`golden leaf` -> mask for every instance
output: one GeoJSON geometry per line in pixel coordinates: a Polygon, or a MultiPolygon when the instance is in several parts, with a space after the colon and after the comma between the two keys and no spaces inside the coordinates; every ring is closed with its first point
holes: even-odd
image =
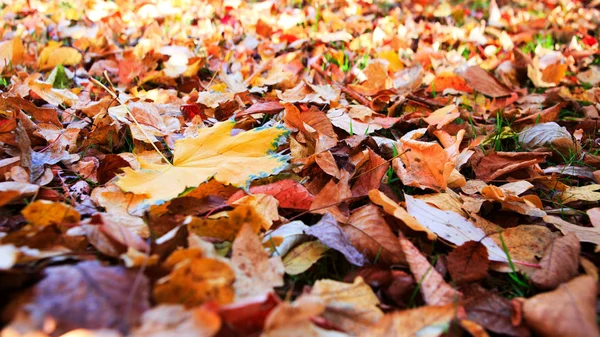
{"type": "Polygon", "coordinates": [[[77,49],[70,47],[61,47],[61,43],[53,41],[51,41],[41,52],[38,59],[38,65],[41,70],[45,70],[53,68],[58,65],[76,65],[80,63],[82,59],[82,56],[77,49]]]}
{"type": "Polygon", "coordinates": [[[38,200],[26,206],[22,211],[22,213],[26,220],[35,226],[39,226],[42,227],[54,224],[56,225],[63,224],[78,224],[80,220],[80,214],[72,207],[62,203],[46,201],[47,200],[38,200]]]}
{"type": "Polygon", "coordinates": [[[231,132],[236,123],[233,119],[225,122],[217,123],[212,128],[199,129],[197,137],[178,140],[175,145],[173,164],[155,164],[139,159],[141,170],[135,170],[128,168],[123,169],[124,173],[116,183],[123,190],[137,194],[146,194],[150,203],[172,199],[189,187],[196,187],[212,177],[219,182],[239,187],[246,187],[251,180],[267,176],[279,172],[285,168],[288,156],[268,153],[275,150],[282,139],[289,132],[284,128],[279,126],[267,128],[259,128],[231,136],[231,132]]]}

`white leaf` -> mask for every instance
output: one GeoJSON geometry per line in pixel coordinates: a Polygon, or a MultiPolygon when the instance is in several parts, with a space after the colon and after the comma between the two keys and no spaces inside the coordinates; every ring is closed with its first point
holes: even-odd
{"type": "Polygon", "coordinates": [[[483,230],[477,227],[467,219],[452,211],[444,211],[431,206],[424,201],[417,199],[405,194],[407,209],[408,213],[417,219],[419,223],[433,232],[442,238],[456,245],[461,245],[469,241],[477,241],[482,243],[487,248],[488,254],[488,258],[493,261],[504,262],[508,262],[506,255],[502,249],[489,237],[487,237],[483,230]]]}
{"type": "Polygon", "coordinates": [[[552,142],[565,137],[566,142],[572,142],[572,137],[568,130],[554,122],[545,123],[537,124],[520,132],[518,136],[520,145],[526,150],[531,151],[538,149],[551,147],[552,142]]]}

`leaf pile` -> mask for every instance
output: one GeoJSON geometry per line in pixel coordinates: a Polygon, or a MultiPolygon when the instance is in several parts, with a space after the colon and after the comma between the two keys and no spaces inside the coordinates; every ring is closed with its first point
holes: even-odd
{"type": "Polygon", "coordinates": [[[600,227],[600,100],[599,1],[324,1],[108,1],[16,0],[0,4],[0,275],[2,336],[274,336],[600,336],[597,323],[600,227]]]}

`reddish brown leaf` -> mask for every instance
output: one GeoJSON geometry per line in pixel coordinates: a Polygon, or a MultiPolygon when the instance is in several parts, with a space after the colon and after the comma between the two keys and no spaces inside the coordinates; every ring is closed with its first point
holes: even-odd
{"type": "Polygon", "coordinates": [[[121,156],[109,154],[100,162],[97,172],[98,183],[102,185],[104,184],[113,178],[119,173],[121,172],[121,168],[126,167],[131,167],[131,165],[124,159],[121,156]]]}
{"type": "Polygon", "coordinates": [[[502,97],[511,95],[511,91],[501,84],[491,75],[480,67],[478,66],[471,66],[463,73],[461,75],[466,81],[469,86],[474,90],[482,93],[488,96],[496,98],[497,97],[502,97]]]}
{"type": "Polygon", "coordinates": [[[448,256],[448,270],[454,281],[461,283],[476,281],[483,279],[487,276],[487,270],[490,262],[488,258],[487,248],[482,243],[474,241],[469,241],[454,249],[448,256]]]}
{"type": "Polygon", "coordinates": [[[556,239],[548,246],[540,263],[541,268],[532,275],[531,280],[537,287],[544,289],[553,289],[562,283],[567,282],[578,274],[579,264],[579,256],[581,247],[579,240],[575,234],[570,233],[565,236],[556,239]]]}
{"type": "Polygon", "coordinates": [[[471,157],[471,164],[477,178],[482,180],[488,182],[502,176],[524,168],[529,168],[536,164],[545,162],[547,156],[551,154],[547,152],[489,152],[484,155],[480,151],[471,157]]]}
{"type": "Polygon", "coordinates": [[[356,180],[352,188],[352,193],[354,197],[363,196],[368,194],[371,189],[378,189],[384,176],[389,167],[389,163],[370,149],[368,149],[369,157],[368,162],[360,168],[355,176],[356,180]]]}

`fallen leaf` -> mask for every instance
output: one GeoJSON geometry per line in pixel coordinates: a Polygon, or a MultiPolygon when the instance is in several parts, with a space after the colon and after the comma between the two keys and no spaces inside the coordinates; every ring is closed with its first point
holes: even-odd
{"type": "Polygon", "coordinates": [[[236,122],[231,120],[226,122],[219,123],[210,128],[199,129],[197,137],[177,141],[174,155],[173,164],[155,164],[139,159],[141,170],[135,171],[129,168],[123,168],[124,175],[120,176],[116,183],[123,190],[137,194],[143,194],[147,196],[147,201],[151,203],[172,199],[189,187],[196,187],[211,177],[224,184],[230,184],[237,187],[247,187],[250,180],[276,173],[286,167],[287,156],[267,153],[276,149],[278,144],[288,132],[283,127],[256,129],[231,136],[231,132],[236,122]],[[169,186],[168,190],[163,186],[169,186]]]}
{"type": "Polygon", "coordinates": [[[378,189],[389,167],[389,163],[370,149],[368,149],[368,160],[366,164],[362,165],[355,176],[356,180],[352,188],[352,195],[356,197],[367,195],[371,189],[378,189]]]}
{"type": "Polygon", "coordinates": [[[460,116],[460,112],[458,112],[456,105],[448,105],[448,106],[438,109],[433,112],[426,118],[423,120],[430,125],[435,126],[439,129],[450,123],[460,116]]]}
{"type": "Polygon", "coordinates": [[[449,304],[444,306],[425,306],[414,309],[397,311],[387,314],[372,328],[360,335],[366,337],[380,337],[393,336],[400,337],[429,336],[433,337],[441,335],[447,331],[452,320],[456,318],[457,314],[457,307],[453,304],[449,304]]]}
{"type": "MultiPolygon", "coordinates": [[[[398,151],[402,153],[399,158],[395,158],[392,162],[393,167],[396,173],[405,185],[411,186],[423,189],[428,188],[437,191],[441,191],[445,190],[451,173],[455,166],[458,153],[454,153],[453,147],[449,147],[445,149],[437,143],[424,142],[415,139],[425,134],[426,129],[419,129],[411,132],[402,137],[400,141],[402,146],[398,151]]],[[[465,131],[460,131],[457,135],[456,143],[460,144],[465,131]]]]}
{"type": "Polygon", "coordinates": [[[346,236],[346,235],[333,216],[329,213],[325,213],[319,222],[305,229],[304,232],[307,234],[317,238],[328,247],[337,251],[343,254],[347,261],[357,266],[362,266],[365,262],[365,257],[359,252],[355,248],[346,236]]]}
{"type": "Polygon", "coordinates": [[[37,200],[27,206],[21,211],[26,220],[35,226],[42,227],[52,225],[69,225],[78,224],[80,220],[80,214],[72,207],[62,203],[46,201],[44,200],[37,200]]]}
{"type": "Polygon", "coordinates": [[[301,244],[292,249],[284,256],[283,261],[285,273],[289,275],[297,275],[306,271],[322,257],[329,248],[319,241],[309,241],[301,244]]]}
{"type": "Polygon", "coordinates": [[[273,195],[279,202],[279,207],[283,208],[301,210],[308,210],[314,200],[314,196],[301,184],[291,179],[284,179],[270,184],[254,186],[249,189],[250,193],[257,194],[264,194],[273,195]]]}
{"type": "Polygon", "coordinates": [[[280,256],[286,256],[289,251],[308,237],[304,232],[309,227],[301,221],[294,221],[285,224],[272,231],[268,232],[263,239],[263,245],[264,245],[280,256]],[[280,244],[274,244],[277,239],[281,239],[280,244]]]}
{"type": "Polygon", "coordinates": [[[487,271],[489,264],[488,256],[486,247],[479,242],[469,241],[456,248],[448,254],[448,270],[454,281],[458,283],[461,283],[477,281],[483,279],[488,275],[487,271]]]}
{"type": "Polygon", "coordinates": [[[369,197],[371,201],[377,205],[382,207],[385,212],[395,217],[403,222],[409,227],[414,230],[424,232],[427,234],[428,239],[433,240],[437,239],[437,235],[431,231],[426,227],[422,225],[411,215],[402,207],[384,194],[380,190],[373,190],[369,191],[369,197]]]}
{"type": "Polygon", "coordinates": [[[555,239],[546,249],[544,256],[540,262],[541,268],[536,271],[531,277],[531,281],[538,287],[542,289],[553,289],[560,285],[572,279],[578,274],[579,264],[580,245],[579,240],[575,234],[571,233],[565,236],[555,239]]]}
{"type": "Polygon", "coordinates": [[[50,267],[45,269],[46,277],[33,288],[31,301],[21,308],[21,312],[30,318],[28,327],[30,331],[43,331],[49,319],[52,323],[51,333],[56,336],[78,328],[91,329],[99,329],[104,328],[113,329],[126,333],[139,322],[140,315],[151,307],[148,300],[149,282],[145,276],[133,270],[127,270],[119,266],[106,267],[95,261],[93,262],[81,262],[75,265],[50,267]]]}
{"type": "Polygon", "coordinates": [[[528,151],[545,150],[547,151],[554,150],[567,155],[570,153],[576,152],[575,144],[570,133],[563,127],[554,122],[549,122],[534,125],[521,131],[518,135],[519,143],[523,149],[528,151]]]}
{"type": "Polygon", "coordinates": [[[153,297],[156,302],[161,303],[182,304],[190,308],[212,301],[221,304],[226,304],[232,302],[235,296],[233,286],[236,276],[230,266],[226,263],[215,259],[202,257],[202,251],[196,247],[183,250],[177,250],[165,261],[164,266],[172,269],[169,275],[157,281],[153,291],[153,297]]]}
{"type": "Polygon", "coordinates": [[[429,205],[425,202],[405,194],[408,213],[417,219],[421,224],[440,237],[456,245],[461,245],[469,241],[474,241],[481,242],[487,249],[488,255],[488,259],[492,261],[504,262],[508,261],[505,253],[491,238],[487,237],[486,233],[465,218],[451,211],[443,211],[429,205]]]}
{"type": "Polygon", "coordinates": [[[38,66],[40,70],[45,70],[53,68],[58,65],[66,65],[70,66],[79,64],[82,60],[82,56],[77,49],[70,47],[63,47],[61,43],[56,41],[50,41],[48,45],[40,53],[38,60],[38,66]]]}
{"type": "Polygon", "coordinates": [[[235,206],[244,205],[249,206],[253,208],[257,215],[257,220],[260,224],[263,229],[268,230],[272,226],[274,221],[278,221],[280,218],[278,211],[278,207],[279,203],[273,196],[266,194],[255,194],[247,196],[240,198],[231,204],[235,206]]]}
{"type": "Polygon", "coordinates": [[[515,171],[521,169],[532,167],[533,165],[545,162],[545,157],[551,153],[543,152],[538,153],[532,152],[488,152],[483,156],[477,154],[471,157],[471,164],[478,179],[488,182],[504,175],[515,171]]]}
{"type": "Polygon", "coordinates": [[[549,215],[542,218],[544,221],[553,225],[559,229],[562,233],[566,235],[570,233],[575,234],[578,238],[580,242],[587,242],[595,244],[597,247],[600,246],[600,228],[596,227],[585,227],[576,225],[568,222],[556,216],[549,215]]]}
{"type": "Polygon", "coordinates": [[[262,296],[258,296],[220,307],[218,312],[224,323],[236,333],[247,335],[262,331],[265,324],[265,321],[270,312],[282,302],[277,295],[271,292],[262,296]]]}
{"type": "Polygon", "coordinates": [[[353,335],[357,335],[374,325],[377,321],[383,317],[383,312],[378,308],[379,300],[369,285],[365,283],[361,277],[356,277],[353,283],[347,283],[330,280],[318,280],[311,289],[310,296],[315,296],[324,302],[326,306],[325,310],[321,315],[329,322],[338,328],[353,335]]]}
{"type": "Polygon", "coordinates": [[[443,306],[444,305],[458,302],[461,296],[459,292],[446,283],[443,278],[433,267],[428,261],[410,241],[404,237],[400,237],[399,240],[403,252],[406,257],[410,269],[414,276],[415,280],[420,286],[420,291],[426,304],[443,306]]]}
{"type": "MultiPolygon", "coordinates": [[[[256,234],[261,228],[263,218],[256,211],[253,207],[246,205],[241,205],[236,207],[233,211],[228,212],[217,218],[190,217],[187,225],[189,232],[202,237],[206,237],[229,241],[233,241],[236,236],[244,224],[250,224],[256,234]]],[[[214,215],[219,216],[220,214],[214,215]]]]}
{"type": "Polygon", "coordinates": [[[218,314],[201,307],[186,310],[185,306],[179,305],[172,305],[162,304],[144,313],[141,318],[141,326],[135,329],[132,334],[132,337],[139,337],[148,336],[153,337],[164,336],[169,337],[184,336],[211,337],[217,334],[221,327],[221,320],[218,314]]]}
{"type": "Polygon", "coordinates": [[[523,311],[526,323],[533,330],[545,337],[572,336],[590,337],[595,336],[600,336],[596,320],[596,300],[597,282],[590,276],[580,276],[567,283],[560,285],[557,289],[550,292],[540,294],[525,300],[523,306],[523,311]]]}
{"type": "Polygon", "coordinates": [[[284,266],[279,256],[269,258],[256,234],[256,232],[249,224],[244,224],[237,235],[233,243],[232,250],[231,264],[235,274],[235,281],[234,286],[237,301],[238,300],[254,296],[258,296],[272,291],[274,287],[278,287],[284,285],[283,280],[284,266]]]}
{"type": "Polygon", "coordinates": [[[600,189],[600,184],[590,184],[592,185],[580,186],[576,187],[572,186],[568,187],[566,191],[563,192],[558,196],[562,202],[567,203],[578,201],[588,201],[593,202],[600,201],[600,192],[595,192],[600,189]]]}
{"type": "Polygon", "coordinates": [[[514,309],[509,300],[495,293],[488,291],[477,284],[470,284],[460,288],[464,295],[464,306],[467,318],[472,321],[479,323],[488,330],[500,334],[519,337],[526,337],[530,336],[529,330],[522,324],[513,324],[512,318],[515,316],[514,309]]]}
{"type": "Polygon", "coordinates": [[[366,205],[354,211],[349,218],[348,223],[343,225],[342,228],[349,239],[359,252],[363,253],[370,261],[371,263],[378,262],[389,265],[394,264],[405,264],[405,259],[396,236],[392,231],[377,207],[373,205],[366,205]]]}
{"type": "Polygon", "coordinates": [[[461,75],[472,89],[485,95],[495,98],[509,96],[513,92],[498,82],[494,77],[479,66],[471,66],[466,69],[461,75]]]}

